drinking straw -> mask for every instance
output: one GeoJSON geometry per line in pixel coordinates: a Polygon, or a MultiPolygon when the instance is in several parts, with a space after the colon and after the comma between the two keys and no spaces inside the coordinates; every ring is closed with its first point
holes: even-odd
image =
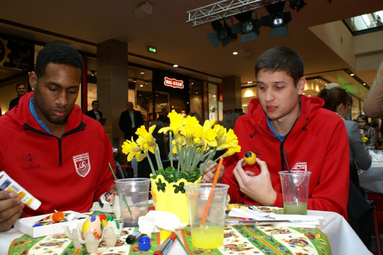
{"type": "Polygon", "coordinates": [[[117,187],[121,194],[123,198],[123,202],[124,201],[131,216],[133,219],[133,215],[128,204],[124,195],[121,188],[118,183],[117,181],[117,177],[116,177],[112,168],[109,162],[108,163],[110,168],[116,182],[117,187]]]}
{"type": "MultiPolygon", "coordinates": [[[[294,196],[295,201],[297,205],[299,204],[298,199],[297,193],[295,187],[293,180],[291,175],[289,175],[290,183],[293,185],[291,185],[293,190],[294,196]]],[[[284,149],[283,148],[283,152],[286,163],[288,170],[289,173],[291,173],[291,170],[288,162],[286,153],[284,149]]]]}
{"type": "Polygon", "coordinates": [[[217,170],[216,171],[211,188],[211,190],[208,198],[207,203],[205,207],[205,211],[204,212],[201,223],[201,226],[204,226],[206,221],[209,210],[213,195],[216,184],[218,180],[218,178],[220,171],[223,160],[223,156],[219,161],[217,170]]]}

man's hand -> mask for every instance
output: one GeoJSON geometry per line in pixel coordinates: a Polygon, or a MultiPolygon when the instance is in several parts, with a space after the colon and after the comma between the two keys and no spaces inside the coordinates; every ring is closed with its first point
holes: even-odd
{"type": "Polygon", "coordinates": [[[20,199],[16,197],[18,195],[14,192],[4,191],[0,191],[0,232],[6,231],[10,229],[14,224],[17,219],[19,219],[22,213],[23,209],[25,205],[23,203],[22,204],[20,199]]]}
{"type": "MultiPolygon", "coordinates": [[[[218,165],[217,163],[210,160],[208,164],[209,165],[203,172],[204,175],[201,180],[202,183],[212,183],[214,179],[215,174],[217,170],[218,165]]],[[[221,165],[221,169],[219,174],[218,181],[216,182],[220,183],[223,177],[224,173],[224,167],[225,166],[221,165]]]]}
{"type": "Polygon", "coordinates": [[[240,188],[241,192],[243,193],[255,201],[259,202],[263,205],[273,205],[276,199],[277,194],[272,186],[269,172],[267,166],[266,162],[261,160],[258,157],[256,162],[257,162],[261,169],[261,173],[257,176],[252,172],[243,170],[242,166],[246,164],[243,159],[239,160],[233,172],[236,178],[240,188]]]}

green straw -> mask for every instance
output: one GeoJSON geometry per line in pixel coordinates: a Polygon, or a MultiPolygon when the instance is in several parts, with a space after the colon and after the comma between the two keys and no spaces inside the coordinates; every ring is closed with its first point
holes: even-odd
{"type": "Polygon", "coordinates": [[[121,196],[122,194],[123,200],[125,203],[127,207],[129,212],[133,219],[133,215],[127,202],[125,196],[124,196],[121,188],[117,182],[118,179],[117,178],[115,175],[110,163],[108,162],[110,168],[116,182],[117,187],[120,192],[121,196]]]}

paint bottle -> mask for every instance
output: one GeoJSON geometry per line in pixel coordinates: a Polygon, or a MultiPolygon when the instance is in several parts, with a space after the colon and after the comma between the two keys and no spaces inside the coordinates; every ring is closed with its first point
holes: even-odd
{"type": "Polygon", "coordinates": [[[40,207],[41,203],[41,202],[34,197],[22,187],[15,181],[6,174],[5,171],[1,171],[0,174],[0,190],[7,191],[12,191],[18,194],[16,196],[22,200],[20,201],[29,207],[34,210],[36,210],[40,207]]]}
{"type": "Polygon", "coordinates": [[[127,244],[131,244],[133,243],[139,238],[145,234],[142,233],[138,230],[137,230],[135,231],[130,235],[128,235],[127,239],[126,237],[126,242],[127,244]]]}

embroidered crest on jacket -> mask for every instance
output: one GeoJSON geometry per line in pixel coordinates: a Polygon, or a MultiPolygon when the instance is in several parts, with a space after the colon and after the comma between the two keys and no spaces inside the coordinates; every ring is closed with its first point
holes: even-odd
{"type": "Polygon", "coordinates": [[[77,173],[82,177],[84,177],[90,172],[91,168],[89,156],[89,153],[84,153],[79,155],[73,156],[73,160],[76,168],[77,173]]]}

